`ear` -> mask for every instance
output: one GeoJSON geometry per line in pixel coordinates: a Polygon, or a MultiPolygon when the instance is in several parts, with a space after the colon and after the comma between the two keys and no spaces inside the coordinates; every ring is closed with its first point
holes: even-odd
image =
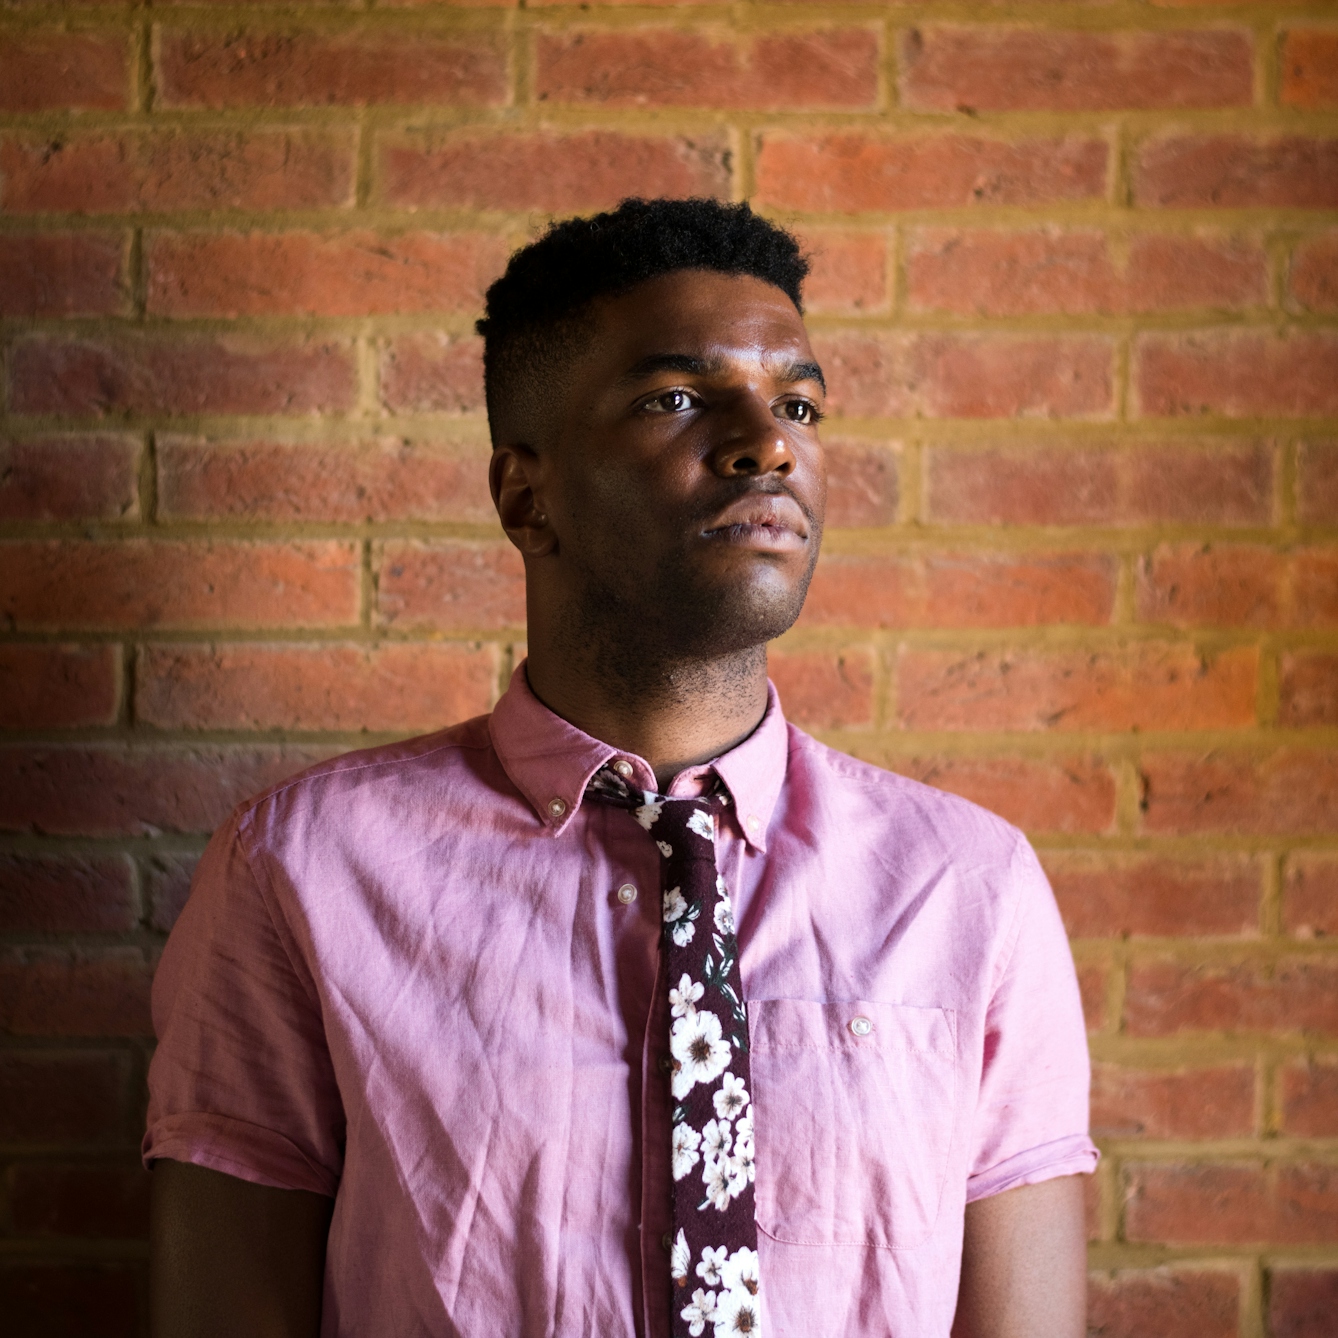
{"type": "Polygon", "coordinates": [[[543,462],[531,448],[522,444],[495,447],[490,463],[489,481],[492,497],[504,531],[525,558],[546,556],[556,550],[557,540],[542,499],[543,462]]]}

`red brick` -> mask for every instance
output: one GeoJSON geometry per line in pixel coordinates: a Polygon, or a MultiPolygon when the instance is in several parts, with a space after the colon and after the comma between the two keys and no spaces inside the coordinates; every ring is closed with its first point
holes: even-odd
{"type": "Polygon", "coordinates": [[[377,583],[376,618],[380,626],[402,629],[427,627],[452,631],[493,630],[525,627],[526,617],[524,568],[519,554],[508,542],[410,541],[386,541],[374,556],[377,583]]]}
{"type": "Polygon", "coordinates": [[[1327,313],[1338,312],[1338,232],[1329,232],[1299,243],[1292,255],[1289,277],[1289,293],[1295,303],[1311,311],[1327,313]]]}
{"type": "Polygon", "coordinates": [[[128,1056],[122,1051],[48,1051],[25,1049],[0,1052],[0,1142],[45,1145],[102,1143],[122,1140],[129,1131],[125,1117],[126,1097],[130,1084],[128,1056]]]}
{"type": "Polygon", "coordinates": [[[489,524],[496,518],[487,483],[488,448],[470,442],[385,436],[351,443],[189,437],[161,434],[157,437],[158,509],[162,517],[195,520],[222,518],[270,522],[305,521],[328,522],[418,520],[489,524]]]}
{"type": "Polygon", "coordinates": [[[1109,621],[1113,608],[1116,573],[1113,560],[1105,555],[1077,553],[982,554],[942,553],[872,556],[828,553],[819,562],[802,616],[806,626],[907,627],[988,627],[1033,626],[1060,623],[1101,626],[1109,621]]]}
{"type": "Polygon", "coordinates": [[[1332,525],[1338,513],[1338,441],[1312,441],[1299,444],[1297,460],[1296,501],[1297,516],[1300,521],[1332,525]]]}
{"type": "Polygon", "coordinates": [[[1181,208],[1333,208],[1338,205],[1338,139],[1290,135],[1259,137],[1231,134],[1175,135],[1148,140],[1135,151],[1131,167],[1134,204],[1181,208]]]}
{"type": "Polygon", "coordinates": [[[1177,416],[1217,414],[1233,417],[1275,416],[1290,417],[1338,415],[1338,336],[1322,332],[1295,332],[1284,336],[1248,331],[1209,331],[1184,334],[1144,334],[1135,342],[1133,380],[1141,416],[1177,416]]]}
{"type": "Polygon", "coordinates": [[[108,725],[115,722],[119,703],[119,648],[112,646],[77,647],[46,644],[31,645],[0,643],[0,728],[33,730],[52,728],[108,725]]]}
{"type": "Polygon", "coordinates": [[[1281,83],[1279,94],[1282,104],[1312,110],[1338,108],[1338,30],[1302,30],[1289,31],[1284,37],[1280,59],[1281,83]]]}
{"type": "Polygon", "coordinates": [[[346,410],[355,403],[357,372],[353,346],[345,340],[315,337],[292,339],[236,334],[164,334],[69,337],[35,336],[19,342],[10,353],[10,406],[17,413],[105,415],[111,413],[172,414],[297,414],[346,410]]]}
{"type": "Polygon", "coordinates": [[[503,268],[509,248],[505,238],[479,233],[426,233],[383,234],[369,229],[331,234],[310,232],[149,233],[145,240],[148,311],[172,317],[229,317],[263,315],[350,316],[481,310],[485,289],[503,268]]]}
{"type": "Polygon", "coordinates": [[[353,28],[335,32],[230,28],[226,33],[160,26],[155,35],[157,87],[161,106],[210,108],[356,106],[383,104],[437,104],[495,108],[509,101],[507,58],[499,37],[478,33],[445,37],[428,30],[405,31],[353,28]]]}
{"type": "Polygon", "coordinates": [[[1338,1313],[1338,1269],[1273,1268],[1269,1276],[1269,1338],[1332,1338],[1334,1316],[1338,1313]]]}
{"type": "Polygon", "coordinates": [[[222,540],[199,542],[133,540],[122,542],[62,540],[8,543],[0,551],[0,614],[15,628],[157,628],[334,626],[356,622],[359,607],[360,559],[356,543],[328,540],[244,543],[222,540]]]}
{"type": "Polygon", "coordinates": [[[0,854],[0,932],[12,933],[124,932],[133,928],[138,918],[129,859],[124,855],[86,856],[59,856],[0,854]]]}
{"type": "Polygon", "coordinates": [[[845,331],[819,334],[812,340],[830,388],[826,407],[835,416],[862,417],[999,418],[1110,417],[1113,405],[1113,345],[1106,337],[1084,335],[949,334],[945,333],[891,334],[845,331]]]}
{"type": "Polygon", "coordinates": [[[1170,1244],[1329,1244],[1338,1230],[1338,1167],[1310,1164],[1261,1167],[1253,1162],[1197,1165],[1132,1165],[1127,1172],[1126,1235],[1131,1242],[1162,1242],[1170,1244]]]}
{"type": "Polygon", "coordinates": [[[828,28],[817,31],[779,31],[744,40],[732,40],[725,30],[643,29],[606,31],[576,29],[538,35],[536,47],[535,97],[541,102],[612,107],[696,106],[774,111],[873,109],[878,104],[878,35],[869,28],[828,28]]]}
{"type": "Polygon", "coordinates": [[[352,645],[285,646],[236,643],[205,646],[179,645],[148,647],[140,658],[136,700],[137,718],[152,726],[171,729],[257,729],[426,732],[490,710],[497,672],[493,647],[472,645],[392,643],[371,647],[352,645]]]}
{"type": "Polygon", "coordinates": [[[35,438],[0,440],[0,521],[61,521],[138,519],[139,437],[102,433],[48,435],[35,438]]]}
{"type": "Polygon", "coordinates": [[[145,836],[168,832],[207,833],[221,823],[237,803],[339,751],[328,747],[298,748],[286,745],[129,747],[108,744],[84,746],[16,745],[0,749],[0,830],[89,837],[145,836]]]}
{"type": "Polygon", "coordinates": [[[1233,1272],[1167,1268],[1089,1274],[1087,1338],[1183,1338],[1191,1333],[1196,1338],[1238,1338],[1241,1282],[1233,1272]]]}
{"type": "Polygon", "coordinates": [[[1331,1057],[1323,1058],[1310,1057],[1292,1061],[1279,1069],[1281,1129],[1286,1135],[1321,1138],[1338,1136],[1338,1061],[1331,1057]]]}
{"type": "Polygon", "coordinates": [[[1232,963],[1197,966],[1170,961],[1135,963],[1131,969],[1125,1006],[1125,1023],[1129,1034],[1137,1036],[1165,1036],[1189,1032],[1338,1033],[1338,961],[1296,956],[1266,964],[1252,959],[1232,963]]]}
{"type": "Polygon", "coordinates": [[[1156,855],[1118,855],[1102,852],[1048,850],[1041,855],[1069,935],[1075,938],[1245,936],[1258,936],[1261,871],[1254,858],[1246,856],[1220,856],[1195,859],[1156,855]]]}
{"type": "Polygon", "coordinates": [[[1338,934],[1338,856],[1316,852],[1298,852],[1289,855],[1283,887],[1283,926],[1285,931],[1301,938],[1327,937],[1338,934]]]}
{"type": "Polygon", "coordinates": [[[812,268],[803,286],[805,310],[814,313],[852,314],[885,310],[890,300],[888,264],[888,239],[885,233],[834,229],[805,230],[800,239],[812,268]]]}
{"type": "Polygon", "coordinates": [[[1331,652],[1300,650],[1282,654],[1279,667],[1279,696],[1278,723],[1286,727],[1301,728],[1315,728],[1338,725],[1338,654],[1331,652]]]}
{"type": "Polygon", "coordinates": [[[113,32],[72,32],[55,29],[8,29],[0,49],[0,111],[20,113],[62,109],[114,111],[128,109],[130,93],[130,48],[126,34],[113,32]]]}
{"type": "Polygon", "coordinates": [[[1107,963],[1077,962],[1076,967],[1077,977],[1084,1017],[1088,1031],[1098,1031],[1105,1029],[1108,1013],[1109,967],[1107,963]]]}
{"type": "Polygon", "coordinates": [[[129,292],[122,275],[126,239],[119,233],[56,232],[41,234],[0,234],[0,317],[40,318],[128,314],[129,292]]]}
{"type": "Polygon", "coordinates": [[[471,336],[452,336],[437,331],[399,336],[387,340],[381,349],[379,364],[380,403],[390,413],[445,412],[455,414],[484,413],[485,405],[481,340],[471,336]]]}
{"type": "Polygon", "coordinates": [[[806,729],[836,729],[869,725],[873,720],[873,652],[858,648],[850,648],[835,653],[771,650],[768,662],[770,676],[775,683],[789,719],[806,729]]]}
{"type": "Polygon", "coordinates": [[[47,1263],[13,1256],[0,1271],[0,1313],[4,1313],[17,1338],[85,1338],[94,1333],[100,1338],[136,1338],[145,1331],[146,1320],[139,1298],[145,1287],[143,1263],[47,1263]]]}
{"type": "Polygon", "coordinates": [[[626,196],[729,196],[733,161],[728,141],[715,132],[698,136],[628,135],[606,129],[562,134],[546,131],[532,134],[492,135],[430,131],[396,134],[379,142],[377,197],[389,205],[407,208],[538,210],[561,212],[611,207],[626,196]]]}
{"type": "Polygon", "coordinates": [[[150,927],[164,933],[170,932],[187,900],[199,856],[192,854],[170,854],[158,852],[141,865],[141,876],[150,927]]]}
{"type": "Polygon", "coordinates": [[[1022,231],[921,227],[908,237],[906,261],[907,298],[910,309],[980,316],[1003,316],[1056,312],[1070,314],[1174,311],[1199,307],[1241,309],[1266,301],[1267,258],[1260,243],[1231,237],[1139,235],[1129,240],[1124,256],[1113,255],[1108,235],[1098,230],[1064,231],[1053,229],[1022,231]]]}
{"type": "Polygon", "coordinates": [[[899,489],[900,443],[890,443],[886,446],[854,438],[842,437],[827,440],[824,445],[828,484],[826,522],[828,528],[886,526],[896,521],[899,489]]]}
{"type": "Polygon", "coordinates": [[[149,1009],[149,990],[153,966],[137,948],[116,948],[95,954],[51,948],[9,949],[0,956],[0,1033],[17,1036],[148,1037],[153,1035],[149,1009]]]}
{"type": "Polygon", "coordinates": [[[922,111],[1097,110],[1250,106],[1253,88],[1253,44],[1246,32],[1231,30],[1132,32],[1049,31],[976,25],[960,27],[934,25],[912,29],[902,34],[900,87],[903,106],[922,111]]]}
{"type": "Polygon", "coordinates": [[[1142,442],[1131,449],[1069,445],[988,446],[984,449],[928,446],[924,456],[926,518],[937,523],[980,525],[1087,525],[1132,526],[1167,523],[1207,524],[1221,526],[1260,526],[1272,520],[1274,504],[1274,462],[1272,449],[1262,442],[1142,442]]]}
{"type": "Polygon", "coordinates": [[[1123,650],[1032,650],[970,651],[903,648],[897,659],[897,721],[903,728],[934,731],[1053,730],[1110,731],[1224,729],[1254,725],[1259,655],[1256,647],[1235,647],[1210,655],[1182,643],[1141,643],[1123,650]]]}
{"type": "Polygon", "coordinates": [[[1215,833],[1250,835],[1316,834],[1338,832],[1338,753],[1318,749],[1282,748],[1257,756],[1242,751],[1217,749],[1193,753],[1165,752],[1145,753],[1141,759],[1143,827],[1149,833],[1185,835],[1215,833]]]}
{"type": "Polygon", "coordinates": [[[1234,1063],[1209,1068],[1135,1069],[1099,1062],[1093,1065],[1091,1128],[1095,1135],[1113,1138],[1202,1139],[1248,1137],[1254,1130],[1254,1068],[1249,1063],[1234,1063]]]}
{"type": "Polygon", "coordinates": [[[837,131],[813,136],[767,133],[759,141],[756,165],[756,200],[765,206],[821,212],[858,212],[993,205],[1030,205],[1102,198],[1106,189],[1108,146],[1103,139],[1075,136],[1055,139],[1025,138],[1014,142],[948,133],[884,137],[852,131],[837,131]]]}
{"type": "Polygon", "coordinates": [[[111,130],[62,133],[56,136],[21,131],[0,138],[0,205],[7,213],[70,212],[97,214],[190,209],[229,210],[303,209],[346,206],[354,202],[355,134],[347,129],[291,128],[212,130],[154,128],[147,130],[111,130]]]}
{"type": "Polygon", "coordinates": [[[136,1161],[132,1163],[106,1164],[79,1162],[21,1162],[11,1167],[7,1175],[12,1229],[17,1235],[148,1239],[150,1174],[136,1161]]]}

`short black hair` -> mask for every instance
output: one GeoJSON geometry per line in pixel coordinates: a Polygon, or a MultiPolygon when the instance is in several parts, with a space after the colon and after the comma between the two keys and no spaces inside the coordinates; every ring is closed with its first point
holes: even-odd
{"type": "Polygon", "coordinates": [[[495,442],[504,404],[513,408],[527,386],[550,379],[590,303],[600,297],[615,296],[643,282],[677,270],[700,269],[758,278],[782,290],[802,314],[802,284],[810,267],[791,233],[754,213],[747,203],[731,204],[708,198],[670,199],[627,198],[610,212],[553,223],[541,238],[513,254],[503,275],[491,285],[486,296],[485,316],[475,325],[483,339],[486,400],[495,442]]]}

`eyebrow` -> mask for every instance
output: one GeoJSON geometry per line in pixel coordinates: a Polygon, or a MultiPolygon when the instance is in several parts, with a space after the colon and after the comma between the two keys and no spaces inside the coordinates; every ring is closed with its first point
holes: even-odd
{"type": "MultiPolygon", "coordinates": [[[[717,374],[723,370],[724,364],[722,359],[705,359],[688,354],[666,353],[649,354],[630,367],[621,379],[628,381],[638,380],[666,371],[703,376],[717,374]]],[[[815,380],[826,392],[826,383],[820,365],[811,361],[793,362],[781,372],[779,379],[783,384],[793,384],[807,380],[815,380]]]]}

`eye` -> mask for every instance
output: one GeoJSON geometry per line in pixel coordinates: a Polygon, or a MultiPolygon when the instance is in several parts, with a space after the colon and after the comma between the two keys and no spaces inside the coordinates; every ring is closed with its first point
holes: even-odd
{"type": "Polygon", "coordinates": [[[807,426],[815,426],[822,421],[825,415],[813,402],[805,399],[786,400],[781,407],[785,416],[792,421],[807,426]]]}
{"type": "Polygon", "coordinates": [[[642,406],[646,412],[668,414],[680,413],[694,407],[695,399],[687,390],[676,388],[661,393],[642,406]]]}

